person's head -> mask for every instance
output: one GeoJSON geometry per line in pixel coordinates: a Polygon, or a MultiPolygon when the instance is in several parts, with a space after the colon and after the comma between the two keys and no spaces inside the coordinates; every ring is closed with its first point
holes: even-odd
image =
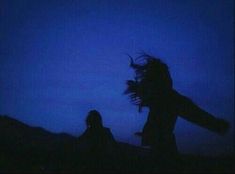
{"type": "Polygon", "coordinates": [[[99,112],[95,110],[93,110],[89,111],[89,112],[86,119],[86,124],[88,128],[96,128],[103,127],[102,120],[102,118],[99,112]]]}
{"type": "Polygon", "coordinates": [[[142,55],[138,57],[137,56],[137,61],[141,60],[143,63],[135,63],[131,56],[131,62],[130,67],[134,69],[136,76],[135,74],[134,80],[128,80],[127,83],[127,88],[125,92],[125,94],[129,94],[133,103],[140,106],[149,106],[149,104],[157,98],[159,99],[160,95],[165,94],[166,94],[170,91],[171,91],[173,84],[171,76],[167,65],[161,61],[161,60],[149,55],[145,54],[142,55]]]}

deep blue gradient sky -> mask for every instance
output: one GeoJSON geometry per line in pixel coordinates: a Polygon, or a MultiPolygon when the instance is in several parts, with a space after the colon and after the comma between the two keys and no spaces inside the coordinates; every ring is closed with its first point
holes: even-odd
{"type": "Polygon", "coordinates": [[[141,130],[146,119],[148,112],[146,108],[140,115],[137,108],[130,103],[128,97],[122,94],[126,87],[125,81],[133,77],[133,71],[128,67],[129,61],[126,53],[136,57],[141,50],[159,57],[168,64],[174,81],[174,88],[191,99],[200,106],[209,112],[230,122],[232,127],[227,135],[222,137],[183,120],[179,118],[175,130],[179,151],[187,153],[211,154],[232,153],[234,146],[234,79],[233,6],[233,0],[111,0],[0,0],[1,17],[0,22],[0,114],[7,114],[30,125],[42,127],[53,132],[66,132],[78,136],[85,130],[85,118],[88,111],[95,108],[102,114],[104,125],[110,127],[116,139],[133,144],[140,145],[140,140],[132,134],[141,130]]]}

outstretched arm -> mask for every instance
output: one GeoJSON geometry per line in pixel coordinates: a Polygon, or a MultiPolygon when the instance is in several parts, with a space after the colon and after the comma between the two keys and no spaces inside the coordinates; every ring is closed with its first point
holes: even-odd
{"type": "Polygon", "coordinates": [[[228,131],[229,127],[229,123],[223,119],[217,118],[209,113],[205,111],[198,106],[194,103],[188,98],[181,95],[179,97],[178,95],[177,106],[178,114],[183,118],[186,120],[196,124],[211,131],[215,132],[222,135],[226,133],[228,131]]]}

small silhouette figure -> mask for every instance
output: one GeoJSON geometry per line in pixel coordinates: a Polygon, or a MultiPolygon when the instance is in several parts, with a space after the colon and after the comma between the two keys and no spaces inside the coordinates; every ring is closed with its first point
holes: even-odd
{"type": "Polygon", "coordinates": [[[127,83],[128,87],[124,93],[129,95],[132,103],[139,106],[139,110],[141,113],[141,108],[145,107],[149,108],[149,115],[141,133],[135,133],[142,137],[142,145],[146,145],[150,146],[155,157],[162,161],[175,157],[178,153],[174,132],[177,116],[180,116],[185,119],[204,128],[223,135],[229,129],[229,124],[225,120],[217,118],[202,109],[194,103],[188,98],[180,94],[175,90],[173,88],[173,83],[167,65],[160,60],[152,56],[144,54],[136,58],[137,61],[143,61],[143,63],[134,63],[133,59],[130,55],[131,60],[130,67],[134,69],[136,74],[134,80],[128,80],[127,83]]]}
{"type": "Polygon", "coordinates": [[[83,134],[78,138],[78,140],[84,142],[86,141],[86,145],[87,144],[94,150],[96,150],[100,152],[100,150],[107,146],[107,145],[112,144],[115,142],[114,138],[109,128],[103,127],[102,120],[102,118],[99,112],[95,110],[91,110],[88,114],[86,121],[87,128],[83,134]]]}
{"type": "Polygon", "coordinates": [[[86,157],[85,161],[87,161],[86,165],[89,170],[102,170],[109,167],[108,165],[110,159],[111,161],[115,153],[115,150],[116,142],[109,128],[104,127],[102,123],[102,118],[99,112],[95,110],[91,110],[88,114],[86,121],[87,128],[83,134],[79,137],[78,136],[78,141],[79,147],[83,149],[83,153],[86,157]]]}

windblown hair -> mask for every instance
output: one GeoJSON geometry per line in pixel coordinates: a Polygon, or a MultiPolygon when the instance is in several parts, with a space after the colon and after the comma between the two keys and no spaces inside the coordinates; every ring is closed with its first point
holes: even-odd
{"type": "Polygon", "coordinates": [[[168,67],[168,66],[159,59],[154,57],[147,54],[142,54],[142,55],[136,58],[136,62],[140,60],[140,61],[144,63],[135,63],[132,57],[130,55],[130,67],[134,69],[135,73],[135,77],[133,78],[136,80],[128,80],[127,83],[127,88],[124,94],[128,94],[130,97],[132,103],[139,106],[140,111],[142,106],[149,106],[151,102],[152,102],[161,95],[161,96],[168,93],[172,88],[172,79],[169,72],[168,67]]]}

